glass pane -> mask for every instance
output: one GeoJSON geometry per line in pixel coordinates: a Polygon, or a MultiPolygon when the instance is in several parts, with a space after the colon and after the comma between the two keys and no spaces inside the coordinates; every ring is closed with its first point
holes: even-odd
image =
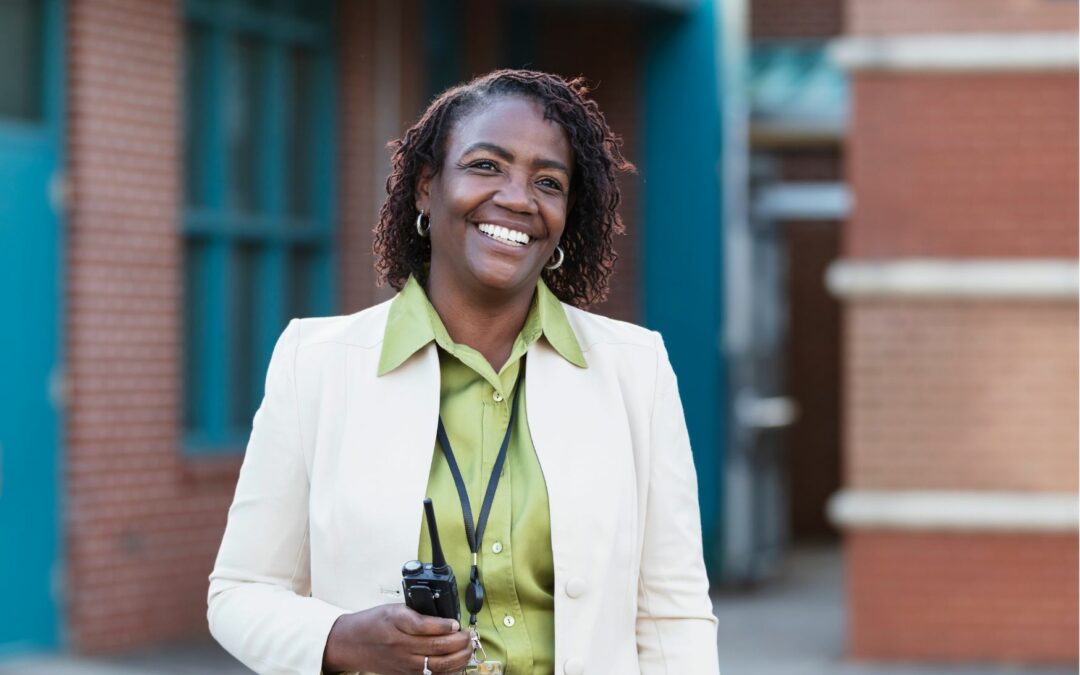
{"type": "Polygon", "coordinates": [[[231,270],[232,292],[232,309],[228,320],[232,322],[230,356],[233,393],[231,397],[230,425],[238,431],[249,429],[258,403],[256,399],[255,363],[258,353],[256,342],[256,289],[260,248],[249,244],[236,246],[231,270]]]}
{"type": "Polygon", "coordinates": [[[289,252],[289,287],[287,293],[287,304],[286,309],[288,318],[308,317],[315,314],[318,304],[315,295],[318,284],[317,276],[320,272],[320,262],[321,254],[318,249],[310,248],[295,248],[289,252]]]}
{"type": "Polygon", "coordinates": [[[210,111],[208,98],[210,42],[209,31],[198,24],[189,24],[185,30],[185,125],[184,129],[185,155],[185,199],[187,204],[193,206],[205,206],[208,202],[206,180],[208,175],[207,154],[210,111]]]}
{"type": "Polygon", "coordinates": [[[241,0],[239,4],[249,9],[259,11],[275,11],[281,3],[282,0],[241,0]]]}
{"type": "Polygon", "coordinates": [[[323,21],[329,19],[330,9],[330,4],[325,0],[281,0],[282,8],[297,18],[313,21],[323,21]]]}
{"type": "Polygon", "coordinates": [[[207,299],[206,244],[200,240],[190,240],[185,243],[184,260],[184,343],[184,428],[189,431],[205,428],[199,404],[200,394],[204,389],[203,374],[206,368],[204,343],[208,337],[200,328],[206,326],[207,299]]]}
{"type": "Polygon", "coordinates": [[[262,205],[257,193],[259,173],[259,150],[257,142],[263,118],[262,108],[259,98],[265,67],[264,51],[260,42],[251,36],[238,36],[231,42],[229,58],[229,78],[223,94],[226,98],[227,114],[227,148],[231,168],[227,203],[234,209],[243,212],[257,212],[262,205]]]}
{"type": "Polygon", "coordinates": [[[289,51],[288,69],[291,94],[287,103],[287,145],[286,151],[287,163],[287,197],[286,212],[300,218],[313,216],[313,201],[316,140],[315,127],[315,115],[318,86],[315,55],[309,49],[295,48],[289,51]]]}
{"type": "Polygon", "coordinates": [[[41,118],[42,112],[43,66],[42,3],[37,0],[0,0],[0,118],[6,117],[33,120],[41,118]]]}

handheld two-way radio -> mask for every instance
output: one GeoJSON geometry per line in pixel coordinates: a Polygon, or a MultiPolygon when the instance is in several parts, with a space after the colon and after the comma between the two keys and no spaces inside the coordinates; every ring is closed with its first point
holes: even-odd
{"type": "Polygon", "coordinates": [[[432,548],[433,561],[429,563],[413,560],[406,562],[402,568],[403,579],[402,584],[406,605],[421,614],[438,617],[460,620],[460,610],[457,585],[453,571],[446,561],[442,550],[435,519],[432,500],[425,497],[424,507],[432,548]]]}

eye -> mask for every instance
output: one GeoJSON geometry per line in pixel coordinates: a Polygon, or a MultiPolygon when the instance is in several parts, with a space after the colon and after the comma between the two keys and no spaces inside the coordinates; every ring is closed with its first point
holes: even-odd
{"type": "Polygon", "coordinates": [[[556,180],[552,178],[544,177],[538,183],[544,187],[558,191],[562,191],[562,187],[561,183],[556,180]]]}
{"type": "Polygon", "coordinates": [[[475,168],[487,171],[496,171],[498,168],[497,164],[493,161],[488,159],[482,159],[468,164],[469,168],[475,168]]]}

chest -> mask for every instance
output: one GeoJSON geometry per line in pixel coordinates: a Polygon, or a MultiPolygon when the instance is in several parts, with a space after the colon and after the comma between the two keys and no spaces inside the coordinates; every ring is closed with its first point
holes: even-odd
{"type": "MultiPolygon", "coordinates": [[[[319,569],[327,570],[326,583],[341,584],[331,591],[353,606],[370,606],[374,597],[390,603],[398,599],[401,563],[416,556],[422,521],[422,504],[431,474],[440,401],[439,361],[434,347],[420,352],[390,376],[375,378],[371,360],[358,354],[348,359],[336,386],[322,395],[338,395],[339,414],[313,419],[306,433],[313,447],[311,473],[310,542],[313,589],[319,585],[319,569]]],[[[562,576],[591,569],[634,568],[644,485],[641,480],[645,435],[640,419],[647,411],[637,411],[618,380],[563,363],[556,354],[537,349],[530,351],[522,408],[547,496],[556,588],[562,576]]]]}

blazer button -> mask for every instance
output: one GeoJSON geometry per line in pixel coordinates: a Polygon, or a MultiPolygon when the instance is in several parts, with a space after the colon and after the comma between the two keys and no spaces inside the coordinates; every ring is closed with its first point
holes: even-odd
{"type": "Polygon", "coordinates": [[[564,671],[565,675],[582,675],[584,671],[584,665],[581,659],[577,658],[569,658],[564,665],[564,671]]]}
{"type": "Polygon", "coordinates": [[[565,587],[566,594],[571,598],[578,598],[585,594],[587,587],[586,583],[582,578],[575,577],[568,581],[565,587]]]}

